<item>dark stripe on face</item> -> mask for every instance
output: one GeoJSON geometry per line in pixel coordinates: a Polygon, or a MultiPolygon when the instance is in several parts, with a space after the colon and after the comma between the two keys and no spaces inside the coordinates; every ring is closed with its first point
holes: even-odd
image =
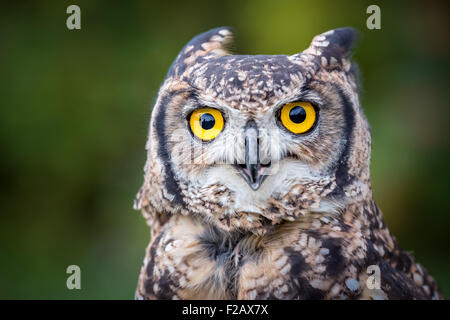
{"type": "Polygon", "coordinates": [[[344,131],[345,129],[344,135],[345,143],[341,152],[341,154],[336,164],[335,172],[336,178],[336,182],[337,186],[334,190],[331,195],[341,195],[343,192],[343,188],[352,181],[353,177],[349,175],[349,163],[350,149],[352,144],[353,138],[353,133],[355,122],[355,111],[349,99],[343,91],[336,84],[332,84],[334,88],[337,92],[340,97],[343,106],[345,126],[344,131]]]}
{"type": "Polygon", "coordinates": [[[186,92],[185,90],[177,90],[163,97],[159,106],[159,109],[155,119],[155,126],[156,132],[158,139],[158,154],[164,166],[165,175],[165,179],[164,181],[166,190],[171,194],[174,195],[173,203],[185,207],[185,203],[182,196],[181,191],[179,187],[177,179],[175,177],[170,158],[170,155],[168,151],[167,139],[167,135],[165,126],[166,112],[168,105],[171,101],[173,97],[181,93],[186,92]]]}

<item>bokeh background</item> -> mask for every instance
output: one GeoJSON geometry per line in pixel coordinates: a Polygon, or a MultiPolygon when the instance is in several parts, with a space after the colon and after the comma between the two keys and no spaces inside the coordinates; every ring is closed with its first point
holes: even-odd
{"type": "Polygon", "coordinates": [[[449,76],[450,68],[449,1],[275,1],[264,0],[242,1],[159,1],[42,1],[2,2],[0,6],[0,211],[0,299],[133,299],[138,273],[149,236],[149,230],[140,214],[132,209],[133,199],[142,181],[147,130],[153,100],[168,68],[178,52],[191,37],[210,28],[226,25],[234,27],[237,32],[236,52],[251,54],[293,54],[306,48],[314,35],[336,27],[353,26],[361,31],[361,38],[354,55],[362,72],[362,103],[373,130],[372,174],[374,195],[391,229],[405,249],[412,251],[437,279],[445,295],[450,298],[450,205],[449,76]],[[76,3],[81,7],[82,30],[70,31],[66,28],[66,7],[76,3]],[[366,7],[376,3],[381,7],[382,30],[366,29],[366,7]],[[67,290],[66,285],[66,267],[72,264],[81,266],[81,290],[67,290]]]}

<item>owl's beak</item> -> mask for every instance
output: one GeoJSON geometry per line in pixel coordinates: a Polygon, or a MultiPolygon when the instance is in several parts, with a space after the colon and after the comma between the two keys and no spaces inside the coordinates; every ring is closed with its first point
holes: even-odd
{"type": "Polygon", "coordinates": [[[235,165],[241,175],[251,188],[256,191],[261,185],[264,181],[267,175],[262,174],[265,167],[269,166],[271,164],[265,165],[260,163],[259,151],[258,132],[255,122],[249,122],[245,130],[245,164],[237,164],[235,165]]]}

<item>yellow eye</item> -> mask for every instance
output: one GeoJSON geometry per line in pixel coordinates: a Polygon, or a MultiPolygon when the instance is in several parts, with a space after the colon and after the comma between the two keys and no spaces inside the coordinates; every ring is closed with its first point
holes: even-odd
{"type": "Polygon", "coordinates": [[[316,111],[314,107],[310,103],[306,102],[294,102],[286,104],[282,108],[280,114],[280,119],[283,125],[290,131],[296,134],[301,134],[305,133],[310,130],[313,126],[316,120],[316,111]]]}
{"type": "Polygon", "coordinates": [[[224,121],[221,112],[216,109],[208,108],[203,108],[195,110],[191,115],[189,121],[190,123],[190,127],[194,135],[204,141],[213,140],[222,130],[224,125],[224,121]]]}

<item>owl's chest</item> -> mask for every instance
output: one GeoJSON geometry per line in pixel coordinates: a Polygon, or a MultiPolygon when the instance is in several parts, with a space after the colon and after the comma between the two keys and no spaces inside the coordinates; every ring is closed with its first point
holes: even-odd
{"type": "Polygon", "coordinates": [[[266,239],[253,236],[243,236],[233,235],[226,237],[218,231],[182,218],[177,224],[168,223],[150,245],[144,269],[141,288],[144,296],[160,299],[256,299],[319,299],[324,298],[338,277],[345,276],[345,264],[349,262],[342,255],[340,241],[325,242],[317,235],[299,235],[298,230],[282,230],[282,236],[276,236],[266,239]],[[336,276],[322,276],[332,271],[336,276]]]}
{"type": "Polygon", "coordinates": [[[218,234],[206,229],[193,231],[188,224],[181,233],[178,228],[164,228],[150,245],[141,275],[144,280],[144,296],[160,299],[236,299],[239,291],[239,284],[242,270],[245,270],[245,261],[255,254],[242,251],[245,246],[229,239],[222,239],[218,234]]]}

